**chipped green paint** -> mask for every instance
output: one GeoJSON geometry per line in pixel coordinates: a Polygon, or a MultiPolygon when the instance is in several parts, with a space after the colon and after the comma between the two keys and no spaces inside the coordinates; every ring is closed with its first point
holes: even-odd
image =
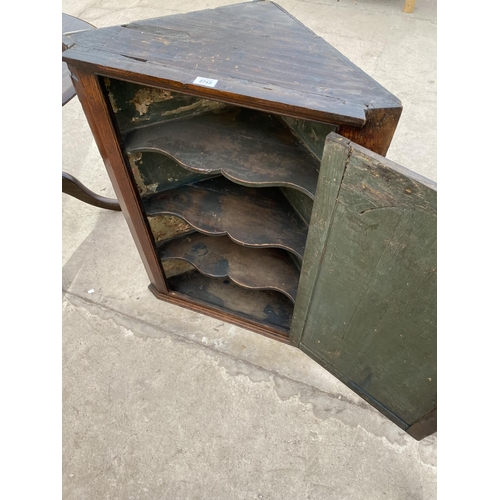
{"type": "Polygon", "coordinates": [[[317,159],[321,160],[326,137],[329,133],[338,131],[338,125],[321,123],[304,120],[283,116],[282,119],[292,132],[312,153],[317,159]]]}
{"type": "Polygon", "coordinates": [[[137,90],[132,101],[132,103],[135,107],[140,116],[144,115],[148,112],[149,106],[153,103],[158,103],[172,99],[171,92],[163,89],[159,89],[148,87],[142,87],[137,90]]]}
{"type": "Polygon", "coordinates": [[[148,216],[147,218],[151,231],[156,242],[170,239],[183,234],[187,234],[193,232],[193,228],[182,218],[172,215],[162,215],[158,216],[148,216]]]}
{"type": "Polygon", "coordinates": [[[141,174],[139,165],[141,164],[142,157],[142,153],[134,153],[128,155],[129,161],[134,179],[138,190],[141,197],[149,192],[155,192],[149,190],[147,185],[145,183],[144,179],[141,174]]]}
{"type": "Polygon", "coordinates": [[[134,178],[141,196],[151,194],[169,189],[173,189],[180,186],[194,182],[211,178],[219,174],[201,174],[192,172],[185,169],[174,159],[163,154],[151,152],[140,152],[138,153],[129,153],[128,156],[134,178]]]}
{"type": "Polygon", "coordinates": [[[228,106],[224,103],[187,95],[165,89],[143,86],[109,78],[103,78],[104,86],[111,106],[115,114],[118,126],[122,133],[127,133],[137,127],[159,122],[188,117],[224,109],[228,106]]]}
{"type": "Polygon", "coordinates": [[[335,134],[331,134],[327,139],[304,259],[291,334],[291,341],[338,377],[399,425],[406,428],[436,407],[436,241],[437,190],[432,182],[335,134]]]}

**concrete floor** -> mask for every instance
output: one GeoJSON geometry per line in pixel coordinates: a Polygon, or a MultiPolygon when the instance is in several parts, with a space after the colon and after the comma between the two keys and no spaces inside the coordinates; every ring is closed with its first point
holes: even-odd
{"type": "MultiPolygon", "coordinates": [[[[157,300],[147,289],[149,283],[122,214],[92,207],[62,194],[63,255],[63,499],[75,499],[364,499],[436,499],[436,434],[417,443],[298,350],[236,327],[157,300]]],[[[279,4],[401,99],[405,109],[387,157],[436,181],[436,0],[418,0],[413,14],[402,13],[403,0],[334,0],[314,1],[278,0],[279,4]]],[[[63,12],[77,16],[99,27],[233,3],[220,0],[172,1],[136,0],[62,0],[63,12]]],[[[63,168],[102,196],[115,196],[77,98],[63,108],[63,168]]]]}

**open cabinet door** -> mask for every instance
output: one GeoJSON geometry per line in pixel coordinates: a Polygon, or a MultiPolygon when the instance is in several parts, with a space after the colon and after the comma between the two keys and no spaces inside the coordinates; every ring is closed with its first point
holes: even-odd
{"type": "Polygon", "coordinates": [[[327,137],[305,253],[291,333],[292,342],[417,440],[436,432],[437,385],[436,320],[437,283],[436,279],[437,195],[435,183],[359,146],[340,136],[332,133],[327,137]]]}

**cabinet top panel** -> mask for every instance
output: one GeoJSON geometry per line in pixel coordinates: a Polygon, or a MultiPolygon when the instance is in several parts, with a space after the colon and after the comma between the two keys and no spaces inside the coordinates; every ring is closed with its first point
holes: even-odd
{"type": "Polygon", "coordinates": [[[128,24],[73,33],[68,36],[74,44],[63,55],[63,60],[69,64],[98,74],[171,89],[259,109],[265,109],[303,118],[326,122],[336,121],[361,127],[365,122],[368,109],[402,108],[400,101],[325,41],[276,4],[263,0],[133,22],[128,24]]]}

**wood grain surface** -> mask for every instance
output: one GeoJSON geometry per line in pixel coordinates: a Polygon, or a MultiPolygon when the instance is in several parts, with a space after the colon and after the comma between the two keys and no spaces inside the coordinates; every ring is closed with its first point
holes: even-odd
{"type": "Polygon", "coordinates": [[[140,128],[127,135],[125,139],[126,148],[129,153],[142,152],[158,152],[172,157],[187,170],[206,174],[213,173],[220,173],[230,180],[246,186],[283,186],[297,189],[314,199],[319,168],[319,161],[294,137],[286,126],[277,118],[265,113],[234,107],[224,112],[204,114],[190,119],[170,121],[140,128]]]}
{"type": "Polygon", "coordinates": [[[209,236],[197,233],[192,233],[182,237],[162,242],[158,245],[158,251],[162,262],[172,259],[182,259],[192,264],[198,271],[207,276],[219,278],[229,277],[233,282],[245,288],[275,290],[285,294],[290,300],[295,301],[299,277],[299,272],[286,251],[272,248],[258,249],[240,246],[231,241],[227,236],[217,237],[209,236]]]}
{"type": "Polygon", "coordinates": [[[236,104],[244,104],[256,109],[271,110],[292,116],[330,123],[334,122],[362,127],[366,122],[366,110],[371,109],[402,109],[400,101],[334,48],[277,5],[268,1],[258,1],[151,19],[97,30],[93,34],[79,33],[72,35],[74,46],[64,54],[64,60],[80,67],[105,68],[108,76],[121,76],[132,82],[139,80],[143,82],[236,104]],[[218,80],[213,88],[193,83],[197,77],[218,80]]]}
{"type": "Polygon", "coordinates": [[[133,178],[129,174],[120,139],[117,135],[104,93],[98,77],[91,73],[81,72],[76,68],[70,68],[73,76],[74,85],[86,117],[107,171],[119,204],[151,283],[159,293],[164,294],[168,292],[165,282],[164,273],[156,254],[156,248],[149,227],[145,219],[140,198],[137,192],[133,178]]]}
{"type": "Polygon", "coordinates": [[[175,215],[184,219],[196,230],[209,235],[227,235],[237,243],[246,246],[283,248],[302,258],[307,237],[308,227],[302,219],[293,209],[278,188],[250,188],[237,185],[222,177],[209,180],[163,192],[143,198],[145,210],[148,216],[167,215],[175,215]]]}

